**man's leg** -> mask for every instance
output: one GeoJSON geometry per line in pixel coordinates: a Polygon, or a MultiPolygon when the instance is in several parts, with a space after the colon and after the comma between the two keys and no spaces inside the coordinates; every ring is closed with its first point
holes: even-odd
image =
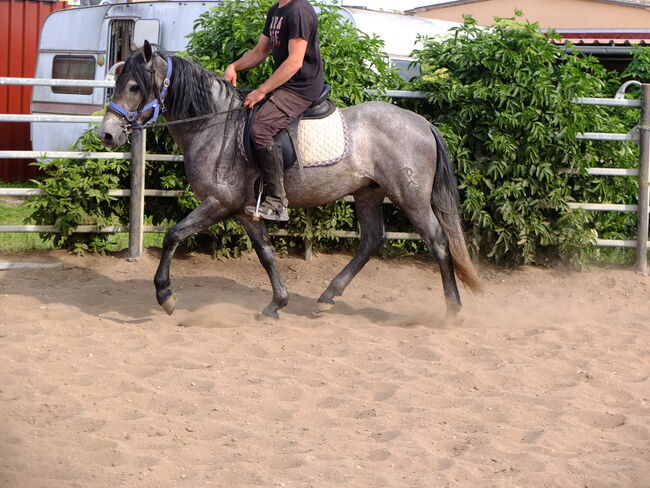
{"type": "MultiPolygon", "coordinates": [[[[276,134],[290,125],[311,103],[283,90],[278,90],[262,107],[256,116],[251,129],[251,135],[257,158],[261,168],[264,182],[263,193],[264,199],[259,209],[259,216],[269,220],[288,220],[287,201],[283,178],[283,157],[281,148],[275,143],[274,138],[276,134]]],[[[255,207],[246,207],[246,213],[252,216],[255,212],[255,207]]]]}
{"type": "MultiPolygon", "coordinates": [[[[263,187],[263,196],[264,198],[257,211],[261,217],[270,220],[274,220],[285,221],[289,220],[287,209],[288,203],[284,187],[283,174],[283,159],[282,150],[276,143],[272,143],[264,147],[255,146],[256,155],[262,171],[263,187]]],[[[250,215],[255,215],[257,207],[246,207],[246,213],[250,215]]]]}

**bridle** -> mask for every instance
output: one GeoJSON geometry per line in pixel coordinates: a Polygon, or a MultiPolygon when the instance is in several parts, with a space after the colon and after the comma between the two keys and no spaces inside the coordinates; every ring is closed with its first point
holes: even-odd
{"type": "MultiPolygon", "coordinates": [[[[154,99],[142,107],[133,112],[127,110],[112,101],[108,105],[107,110],[120,117],[125,123],[124,130],[129,134],[136,130],[141,130],[154,123],[157,119],[160,113],[165,113],[167,110],[164,103],[170,83],[172,72],[172,61],[171,56],[167,56],[166,60],[167,64],[167,71],[160,91],[154,99]],[[153,116],[143,124],[138,120],[142,114],[152,109],[154,110],[153,116]]],[[[155,69],[148,69],[152,74],[153,85],[155,92],[158,92],[158,86],[155,80],[155,69]]]]}
{"type": "MultiPolygon", "coordinates": [[[[170,55],[166,58],[167,66],[167,70],[165,78],[163,82],[162,89],[156,98],[141,108],[133,112],[127,110],[112,101],[107,105],[107,110],[118,116],[124,121],[123,128],[126,133],[130,134],[135,131],[147,128],[155,128],[180,124],[196,121],[241,111],[246,109],[246,107],[242,107],[231,108],[235,99],[231,99],[230,105],[228,110],[215,112],[209,114],[178,120],[172,122],[156,123],[160,113],[167,113],[167,108],[164,103],[171,80],[172,68],[172,59],[170,55]],[[155,110],[153,116],[143,124],[138,121],[141,115],[151,109],[155,110]]],[[[155,81],[155,69],[147,69],[152,75],[153,86],[156,93],[158,90],[158,86],[155,81]]]]}

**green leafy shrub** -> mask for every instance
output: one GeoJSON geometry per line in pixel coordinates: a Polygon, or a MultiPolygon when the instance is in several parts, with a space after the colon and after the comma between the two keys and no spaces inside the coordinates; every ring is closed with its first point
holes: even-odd
{"type": "Polygon", "coordinates": [[[611,119],[611,111],[598,107],[572,104],[572,98],[605,96],[610,87],[608,80],[612,77],[594,58],[573,54],[549,42],[549,34],[542,33],[537,24],[518,21],[516,17],[496,20],[489,28],[479,28],[471,17],[467,17],[463,25],[453,29],[453,37],[442,42],[430,41],[416,55],[422,66],[422,76],[415,84],[416,88],[431,92],[428,102],[420,107],[445,133],[455,162],[462,195],[462,212],[469,225],[469,243],[475,250],[499,263],[510,264],[545,263],[562,257],[584,262],[590,254],[594,235],[589,228],[590,216],[582,211],[571,210],[566,204],[577,197],[595,196],[583,180],[576,182],[567,169],[584,173],[584,167],[600,166],[603,160],[614,160],[621,152],[611,144],[576,141],[577,133],[589,131],[614,132],[621,119],[611,119]]]}
{"type": "MultiPolygon", "coordinates": [[[[575,96],[611,96],[620,83],[618,77],[605,71],[593,58],[577,55],[551,44],[536,24],[518,22],[516,18],[500,19],[489,29],[478,28],[471,18],[454,31],[452,39],[428,42],[416,55],[422,66],[422,77],[414,81],[413,88],[432,93],[427,102],[399,102],[427,116],[444,131],[455,163],[462,194],[462,213],[468,225],[468,242],[474,251],[504,264],[544,263],[563,257],[582,262],[592,255],[593,238],[630,238],[635,232],[634,214],[571,211],[569,201],[634,203],[637,181],[632,178],[596,178],[584,175],[585,167],[637,167],[638,151],[634,144],[575,140],[578,131],[627,132],[638,119],[638,111],[571,104],[575,96]]],[[[100,251],[105,248],[108,236],[73,235],[68,231],[78,224],[125,225],[128,218],[125,199],[106,197],[107,189],[128,187],[128,161],[61,161],[41,166],[50,174],[37,184],[48,193],[34,202],[35,223],[60,225],[64,232],[50,238],[60,245],[100,251]]],[[[366,87],[381,90],[399,87],[400,79],[381,56],[382,41],[359,33],[352,25],[341,21],[335,7],[320,3],[320,34],[327,81],[331,83],[333,97],[340,106],[367,101],[366,87]]],[[[217,73],[256,44],[270,0],[228,1],[198,19],[186,52],[217,73]]],[[[174,224],[199,204],[186,182],[180,163],[147,162],[146,187],[184,190],[180,199],[146,198],[146,220],[154,224],[174,224]]],[[[340,241],[331,235],[333,229],[356,230],[353,206],[340,201],[310,211],[292,210],[288,231],[313,240],[316,249],[357,245],[353,240],[340,241]]],[[[217,256],[235,256],[252,245],[237,222],[231,219],[211,227],[207,238],[217,256]]],[[[148,131],[147,149],[151,153],[178,153],[166,130],[148,131]]],[[[401,212],[393,206],[385,206],[386,229],[391,231],[414,231],[401,212]]],[[[384,255],[427,252],[420,241],[390,241],[384,249],[384,255]]],[[[270,75],[271,67],[269,63],[240,74],[240,86],[255,87],[270,75]]],[[[625,75],[646,81],[649,56],[647,50],[639,50],[625,75]]],[[[105,151],[91,130],[78,141],[80,151],[105,151]]],[[[281,253],[300,246],[302,239],[283,238],[274,240],[281,253]]],[[[189,239],[187,245],[203,244],[204,236],[189,239]]]]}
{"type": "MultiPolygon", "coordinates": [[[[48,194],[35,200],[33,220],[41,224],[55,223],[63,229],[61,234],[48,236],[59,245],[84,250],[102,251],[111,239],[108,235],[71,234],[71,228],[82,224],[109,225],[129,223],[125,199],[105,196],[108,189],[129,187],[128,161],[98,160],[58,160],[50,164],[39,163],[48,176],[37,184],[48,194]]],[[[384,58],[382,41],[361,32],[340,17],[338,7],[319,2],[319,35],[326,79],[332,86],[331,98],[340,106],[362,102],[371,98],[364,90],[368,88],[383,90],[397,88],[402,79],[384,58]]],[[[222,73],[227,65],[255,46],[262,31],[267,10],[272,5],[272,0],[253,0],[245,2],[227,0],[197,19],[194,32],[190,34],[186,55],[194,58],[204,66],[217,73],[222,73]]],[[[302,243],[302,237],[313,238],[315,250],[341,245],[332,234],[333,229],[356,230],[353,207],[340,201],[310,211],[292,210],[288,230],[299,235],[297,239],[287,238],[275,239],[280,252],[287,252],[302,243]]],[[[146,220],[157,226],[176,223],[199,204],[187,183],[182,164],[171,162],[146,162],[146,188],[184,190],[183,196],[176,200],[168,198],[145,198],[146,220]]],[[[251,243],[239,223],[231,219],[209,227],[207,236],[189,238],[184,244],[189,247],[208,244],[216,256],[237,256],[240,252],[251,248],[251,243]]],[[[147,152],[152,153],[175,154],[179,152],[166,130],[147,131],[147,152]]],[[[272,64],[268,61],[258,68],[239,74],[239,87],[256,87],[271,74],[272,64]]],[[[97,152],[106,151],[92,129],[84,134],[77,144],[77,150],[97,152]]],[[[116,149],[128,152],[130,147],[116,149]]],[[[354,245],[346,240],[342,245],[354,245]]],[[[278,225],[269,225],[272,231],[278,225]]]]}
{"type": "MultiPolygon", "coordinates": [[[[72,230],[79,225],[95,225],[99,226],[120,225],[128,212],[123,199],[107,195],[109,190],[122,187],[124,181],[128,181],[128,162],[124,160],[103,159],[89,160],[58,159],[50,162],[45,160],[36,163],[48,177],[35,181],[37,187],[45,191],[45,195],[31,200],[29,204],[33,209],[31,220],[37,224],[58,226],[61,232],[57,234],[43,234],[42,238],[56,245],[72,249],[78,252],[89,250],[101,252],[105,249],[110,236],[106,234],[89,235],[85,234],[73,234],[72,230]]],[[[78,140],[75,149],[91,152],[106,150],[92,131],[87,131],[78,140]]]]}
{"type": "MultiPolygon", "coordinates": [[[[638,178],[630,176],[598,176],[582,175],[571,178],[572,196],[576,201],[597,203],[636,204],[638,192],[638,178]]],[[[639,167],[639,145],[633,142],[591,141],[584,153],[585,167],[617,168],[631,169],[639,167]]],[[[594,212],[591,216],[591,227],[598,238],[618,240],[632,239],[636,236],[637,214],[629,212],[594,212]]],[[[639,122],[641,114],[638,108],[611,107],[600,109],[606,114],[607,124],[596,118],[589,122],[588,131],[620,133],[627,133],[639,122]]],[[[613,74],[608,80],[608,88],[604,96],[612,97],[621,84],[623,80],[632,79],[643,82],[650,82],[650,71],[647,66],[650,61],[650,53],[647,48],[636,48],[632,53],[632,61],[621,75],[622,80],[613,74]]],[[[617,262],[628,262],[634,258],[634,253],[627,249],[613,248],[595,249],[594,257],[598,260],[617,262]]],[[[640,89],[631,85],[626,92],[627,98],[640,98],[640,89]]]]}
{"type": "MultiPolygon", "coordinates": [[[[339,106],[353,105],[372,99],[364,90],[369,89],[383,91],[397,88],[402,82],[396,70],[389,65],[383,51],[384,42],[375,36],[368,36],[343,19],[337,6],[323,2],[311,2],[318,9],[319,29],[319,40],[325,79],[331,86],[331,99],[339,106]]],[[[228,65],[256,45],[263,29],[267,11],[276,0],[252,0],[244,2],[236,0],[225,0],[222,4],[199,16],[195,23],[195,30],[188,37],[187,54],[212,72],[223,73],[228,65]]],[[[256,88],[272,74],[272,63],[270,58],[256,68],[238,73],[238,87],[256,88]]]]}

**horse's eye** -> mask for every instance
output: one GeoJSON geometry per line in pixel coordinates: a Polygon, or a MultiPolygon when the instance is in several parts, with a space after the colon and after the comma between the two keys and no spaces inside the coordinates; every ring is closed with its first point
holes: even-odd
{"type": "Polygon", "coordinates": [[[135,92],[139,91],[139,86],[137,85],[131,85],[129,89],[131,92],[135,92]]]}

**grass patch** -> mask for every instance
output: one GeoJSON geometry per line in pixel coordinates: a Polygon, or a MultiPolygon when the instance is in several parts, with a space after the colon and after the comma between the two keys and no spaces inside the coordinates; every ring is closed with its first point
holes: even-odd
{"type": "MultiPolygon", "coordinates": [[[[0,250],[7,251],[23,251],[34,250],[53,249],[52,245],[46,242],[36,233],[0,233],[0,250]]],[[[23,200],[0,197],[0,225],[24,225],[30,216],[31,212],[23,200]]]]}
{"type": "MultiPolygon", "coordinates": [[[[118,234],[113,234],[110,239],[107,248],[108,251],[119,251],[128,248],[128,234],[122,233],[118,234]]],[[[162,243],[165,235],[161,233],[145,233],[143,237],[143,248],[162,248],[162,243]]]]}
{"type": "Polygon", "coordinates": [[[624,248],[602,248],[596,249],[594,261],[598,263],[609,263],[623,265],[633,265],[636,261],[636,249],[624,248]]]}
{"type": "MultiPolygon", "coordinates": [[[[55,249],[54,245],[41,237],[38,233],[0,233],[0,251],[10,251],[14,252],[23,251],[55,249]]],[[[25,225],[30,223],[31,208],[27,204],[26,198],[0,196],[0,225],[25,225]]],[[[106,250],[110,251],[118,251],[128,248],[128,234],[123,233],[110,236],[110,243],[106,250]]],[[[164,234],[144,234],[143,247],[157,247],[161,248],[164,234]]],[[[0,188],[33,188],[34,184],[27,182],[18,182],[12,183],[0,182],[0,188]]]]}

